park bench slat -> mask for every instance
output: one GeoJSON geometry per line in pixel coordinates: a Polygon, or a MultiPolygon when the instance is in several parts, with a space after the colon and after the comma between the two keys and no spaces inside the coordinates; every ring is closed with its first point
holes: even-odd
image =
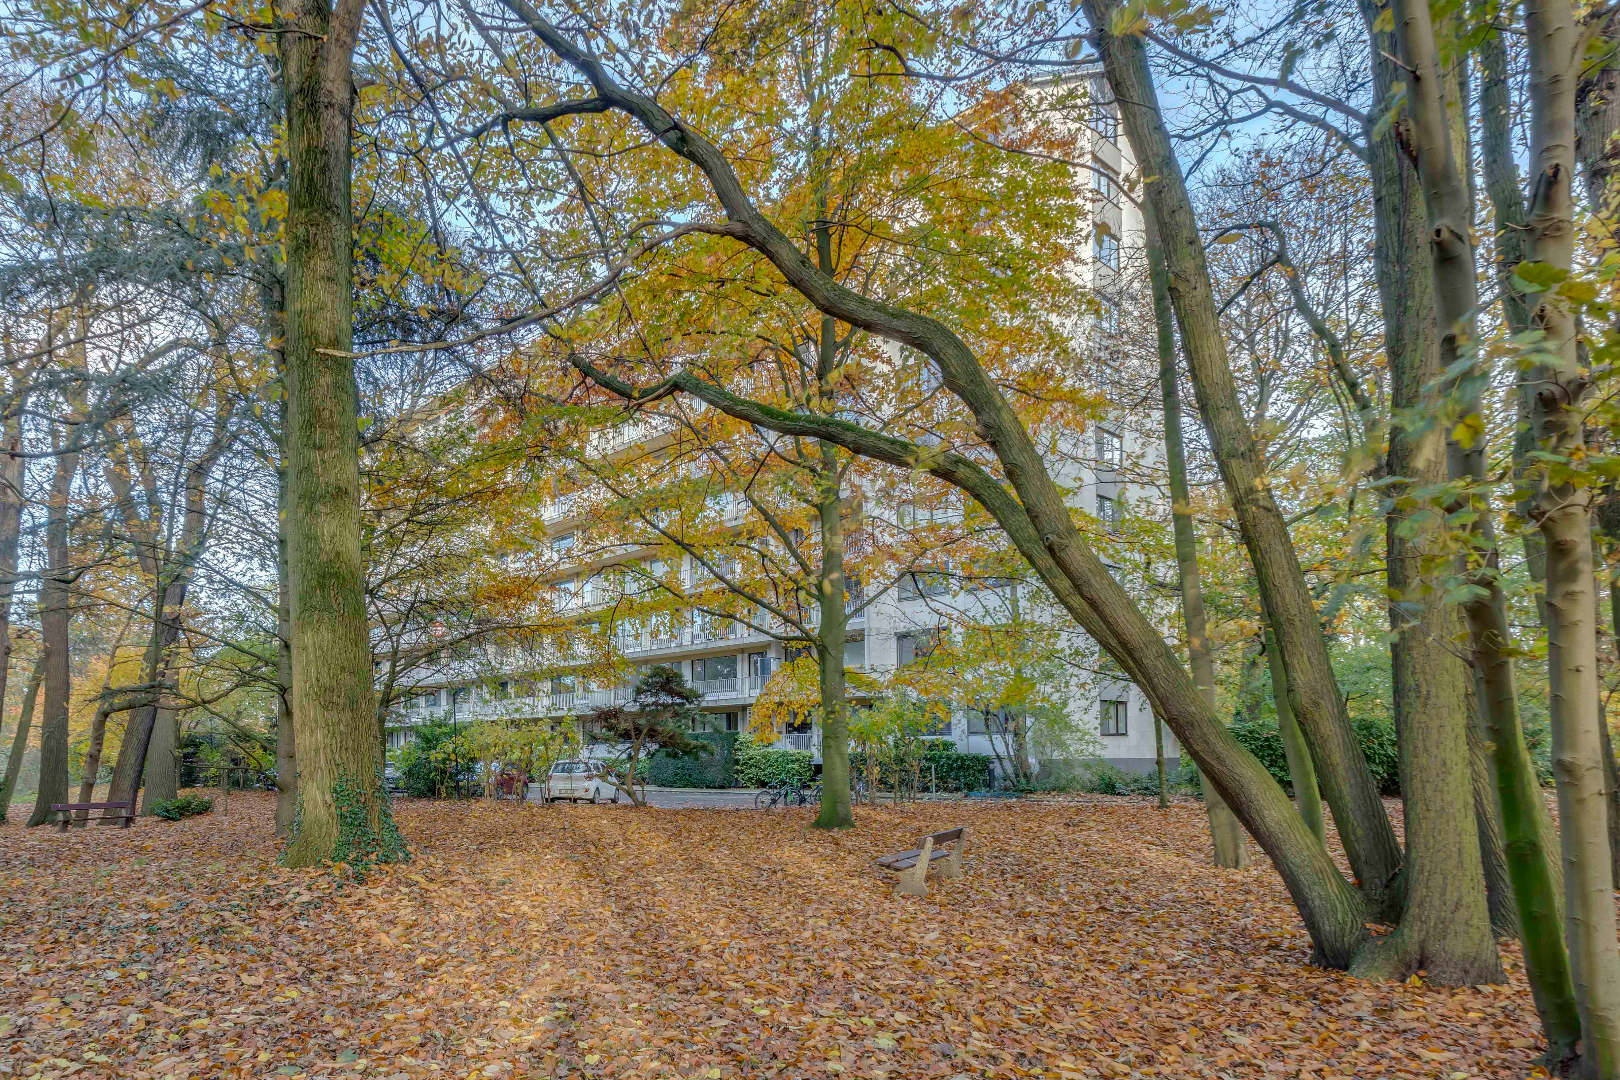
{"type": "MultiPolygon", "coordinates": [[[[58,832],[65,832],[69,829],[73,813],[77,811],[103,811],[96,820],[120,820],[122,828],[129,828],[134,820],[133,801],[118,800],[98,803],[63,803],[51,804],[51,814],[56,816],[56,827],[58,832]]],[[[85,820],[89,820],[87,812],[85,820]]]]}
{"type": "Polygon", "coordinates": [[[947,868],[942,873],[949,877],[961,876],[961,858],[966,845],[966,829],[960,827],[920,837],[916,848],[886,856],[876,860],[878,867],[902,872],[901,884],[896,888],[896,894],[926,895],[926,888],[924,878],[932,863],[941,859],[948,860],[947,868]],[[944,844],[952,844],[951,850],[943,850],[944,844]]]}

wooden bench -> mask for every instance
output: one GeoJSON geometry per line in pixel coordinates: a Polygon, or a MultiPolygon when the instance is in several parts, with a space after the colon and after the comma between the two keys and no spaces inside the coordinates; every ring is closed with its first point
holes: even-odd
{"type": "Polygon", "coordinates": [[[134,822],[133,804],[129,801],[111,801],[113,802],[52,804],[50,809],[53,815],[57,815],[56,826],[58,832],[65,832],[69,829],[74,811],[103,811],[98,818],[91,819],[86,814],[86,820],[105,820],[122,819],[121,828],[129,828],[134,822]]]}
{"type": "Polygon", "coordinates": [[[940,876],[952,879],[962,877],[961,861],[967,845],[967,829],[960,827],[921,837],[916,848],[877,859],[877,865],[885,869],[901,872],[900,882],[895,889],[895,895],[926,895],[926,876],[929,868],[935,860],[946,860],[940,876]],[[945,844],[951,844],[950,850],[942,850],[945,844]]]}

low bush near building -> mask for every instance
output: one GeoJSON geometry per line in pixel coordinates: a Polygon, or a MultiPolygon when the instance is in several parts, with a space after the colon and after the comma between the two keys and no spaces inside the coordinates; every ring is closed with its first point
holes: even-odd
{"type": "Polygon", "coordinates": [[[763,747],[749,739],[738,741],[735,754],[735,777],[738,784],[745,787],[763,787],[780,782],[808,782],[813,776],[813,754],[809,751],[763,747]]]}

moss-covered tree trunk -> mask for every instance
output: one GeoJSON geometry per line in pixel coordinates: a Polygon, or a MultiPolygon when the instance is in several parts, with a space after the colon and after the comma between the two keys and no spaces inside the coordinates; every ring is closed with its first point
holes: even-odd
{"type": "Polygon", "coordinates": [[[298,753],[299,815],[284,858],[288,865],[400,859],[405,853],[392,821],[382,777],[361,555],[357,393],[353,359],[345,355],[352,346],[351,136],[353,54],[364,8],[361,0],[299,0],[278,10],[285,100],[289,170],[286,230],[285,329],[287,504],[286,520],[293,657],[292,705],[298,753]]]}
{"type": "MultiPolygon", "coordinates": [[[[1620,1076],[1620,950],[1617,943],[1597,664],[1598,606],[1591,531],[1591,487],[1576,487],[1540,462],[1531,475],[1537,486],[1533,513],[1546,544],[1548,657],[1553,764],[1558,796],[1565,889],[1565,931],[1581,1020],[1583,1069],[1592,1076],[1620,1076]]],[[[1568,0],[1527,0],[1525,7],[1532,119],[1530,145],[1531,179],[1527,257],[1566,272],[1573,266],[1575,241],[1573,190],[1576,92],[1582,41],[1568,0]]],[[[1577,327],[1566,302],[1553,293],[1540,293],[1531,322],[1545,334],[1532,375],[1531,423],[1541,452],[1578,459],[1585,449],[1585,405],[1592,384],[1577,351],[1577,327]]]]}
{"type": "MultiPolygon", "coordinates": [[[[1180,405],[1179,368],[1168,290],[1168,276],[1150,205],[1144,207],[1151,287],[1156,321],[1165,448],[1172,504],[1172,527],[1182,611],[1188,642],[1189,664],[1193,678],[1212,711],[1215,705],[1215,678],[1197,555],[1197,540],[1190,503],[1180,405]]],[[[1231,868],[1245,868],[1250,862],[1241,823],[1217,790],[1205,784],[1204,796],[1216,865],[1231,868]]]]}

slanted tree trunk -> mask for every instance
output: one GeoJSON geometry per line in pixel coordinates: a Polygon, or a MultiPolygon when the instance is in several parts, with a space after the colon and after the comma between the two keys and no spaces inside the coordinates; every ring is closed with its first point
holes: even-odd
{"type": "Polygon", "coordinates": [[[293,691],[301,812],[284,860],[293,867],[327,861],[397,861],[407,855],[394,827],[383,783],[361,553],[357,396],[353,360],[345,355],[352,345],[351,135],[353,53],[363,13],[363,0],[300,0],[277,11],[284,82],[289,172],[286,228],[285,337],[288,567],[292,611],[293,691]]]}
{"type": "Polygon", "coordinates": [[[1398,898],[1394,890],[1402,854],[1339,691],[1315,609],[1286,522],[1271,493],[1258,446],[1241,405],[1231,371],[1195,213],[1160,110],[1141,37],[1112,35],[1107,29],[1118,6],[1116,0],[1085,0],[1085,11],[1097,38],[1106,75],[1143,175],[1151,179],[1144,192],[1154,211],[1169,273],[1169,291],[1202,416],[1261,591],[1272,614],[1289,678],[1292,704],[1354,872],[1375,907],[1392,911],[1398,898]]]}
{"type": "Polygon", "coordinates": [[[26,752],[38,693],[44,677],[44,664],[42,659],[36,663],[22,700],[18,726],[13,736],[3,779],[0,783],[0,823],[5,823],[26,752]]]}
{"type": "MultiPolygon", "coordinates": [[[[1189,664],[1193,679],[1212,711],[1215,705],[1215,682],[1197,554],[1197,539],[1194,527],[1187,476],[1179,394],[1179,370],[1168,290],[1168,277],[1150,205],[1144,206],[1152,294],[1157,326],[1160,384],[1173,519],[1172,523],[1181,605],[1188,641],[1189,664]]],[[[1250,864],[1241,823],[1215,788],[1205,784],[1204,796],[1217,866],[1242,869],[1250,864]]]]}
{"type": "Polygon", "coordinates": [[[1271,680],[1280,738],[1283,744],[1297,808],[1312,832],[1325,844],[1326,837],[1321,795],[1308,747],[1291,708],[1286,666],[1270,622],[1266,617],[1264,628],[1264,646],[1271,680]]]}
{"type": "MultiPolygon", "coordinates": [[[[26,824],[34,827],[51,821],[51,804],[68,802],[68,730],[71,689],[70,636],[72,579],[69,514],[73,480],[78,468],[80,443],[77,432],[69,431],[58,446],[47,517],[46,540],[47,569],[41,579],[39,613],[44,668],[40,773],[34,808],[26,824]]],[[[82,409],[74,409],[75,414],[82,416],[82,409]]]]}
{"type": "MultiPolygon", "coordinates": [[[[1620,949],[1617,944],[1596,655],[1598,611],[1591,531],[1591,489],[1554,477],[1540,461],[1531,475],[1537,483],[1533,513],[1546,544],[1548,647],[1553,762],[1558,796],[1565,889],[1566,936],[1581,1018],[1583,1067],[1590,1075],[1620,1076],[1620,949]]],[[[1575,102],[1581,39],[1568,0],[1527,0],[1525,7],[1532,115],[1530,154],[1532,177],[1527,254],[1533,260],[1567,272],[1573,266],[1575,102]]],[[[1546,333],[1532,376],[1531,424],[1543,453],[1578,457],[1585,450],[1585,402],[1592,386],[1576,349],[1577,328],[1566,301],[1551,292],[1539,294],[1531,322],[1546,333]]]]}
{"type": "Polygon", "coordinates": [[[903,468],[922,469],[968,493],[993,518],[1059,602],[1144,692],[1210,782],[1228,802],[1277,867],[1313,940],[1318,964],[1344,967],[1365,940],[1366,902],[1339,872],[1262,764],[1221,724],[1156,626],[1116,581],[1077,527],[1063,491],[1052,479],[1030,434],[968,345],[941,321],[865,297],[821,273],[796,244],[760,213],[720,148],[646,95],[622,87],[607,70],[524,0],[501,0],[547,47],[582,74],[611,107],[631,116],[667,148],[702,169],[728,217],[727,234],[765,255],[790,285],[825,314],[921,351],[938,363],[946,388],[970,410],[1005,479],[967,458],[815,414],[789,411],[741,398],[689,371],[678,371],[651,388],[634,386],[573,353],[567,362],[610,393],[643,404],[674,393],[687,393],[738,419],[789,435],[827,440],[863,456],[903,468]]]}

